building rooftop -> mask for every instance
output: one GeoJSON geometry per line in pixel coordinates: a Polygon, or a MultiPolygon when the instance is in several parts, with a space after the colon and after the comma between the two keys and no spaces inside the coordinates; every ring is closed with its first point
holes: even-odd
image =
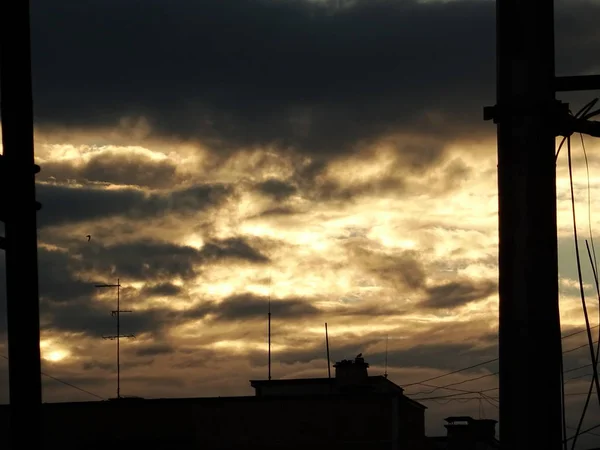
{"type": "Polygon", "coordinates": [[[369,394],[399,395],[415,406],[426,410],[425,406],[404,396],[404,389],[391,381],[384,375],[368,376],[368,369],[369,365],[364,359],[360,353],[354,360],[343,360],[334,364],[335,372],[335,377],[287,379],[271,380],[250,380],[250,384],[255,389],[257,397],[291,395],[303,396],[308,395],[343,395],[360,393],[369,394]]]}

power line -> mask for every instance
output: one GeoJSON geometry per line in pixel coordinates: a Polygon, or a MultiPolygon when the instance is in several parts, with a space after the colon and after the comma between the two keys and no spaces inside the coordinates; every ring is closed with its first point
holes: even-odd
{"type": "MultiPolygon", "coordinates": [[[[494,376],[499,374],[498,370],[497,372],[487,374],[452,383],[442,386],[437,386],[430,391],[421,391],[410,395],[417,395],[430,394],[440,389],[446,389],[451,386],[454,386],[466,383],[472,381],[474,381],[489,377],[494,376]]],[[[476,392],[478,391],[473,391],[476,392]]]]}
{"type": "Polygon", "coordinates": [[[419,382],[415,382],[403,385],[407,387],[415,385],[420,385],[426,382],[431,381],[445,377],[454,374],[469,370],[478,367],[492,363],[498,361],[498,357],[493,359],[489,360],[476,364],[466,367],[459,369],[437,376],[426,379],[419,382]]]}
{"type": "Polygon", "coordinates": [[[598,428],[600,428],[600,424],[599,424],[582,431],[581,431],[577,433],[573,436],[564,440],[567,442],[577,438],[579,436],[583,434],[589,433],[594,430],[598,428]]]}
{"type": "MultiPolygon", "coordinates": [[[[478,393],[494,391],[499,389],[498,387],[481,390],[473,391],[475,390],[466,390],[447,387],[446,390],[454,391],[458,392],[467,393],[478,393]]],[[[440,386],[426,384],[424,383],[419,384],[422,386],[428,387],[435,388],[434,391],[430,391],[430,392],[434,392],[436,390],[440,388],[440,386]]],[[[411,395],[415,395],[417,394],[413,394],[411,395]]]]}
{"type": "MultiPolygon", "coordinates": [[[[105,400],[105,398],[87,390],[79,387],[75,385],[48,374],[42,371],[41,375],[45,376],[53,380],[82,392],[97,398],[101,400],[105,400]]],[[[4,355],[0,355],[3,358],[8,361],[10,359],[4,355]]]]}
{"type": "MultiPolygon", "coordinates": [[[[581,416],[576,433],[573,438],[572,450],[574,450],[578,436],[582,426],[592,393],[593,387],[595,386],[600,404],[600,380],[598,376],[597,365],[597,358],[594,346],[590,325],[590,321],[587,307],[582,272],[582,267],[579,248],[577,222],[576,221],[576,209],[574,187],[571,141],[570,135],[567,139],[567,152],[568,162],[569,182],[571,198],[572,219],[577,271],[579,286],[579,290],[585,322],[593,371],[593,376],[581,416]]],[[[596,278],[596,286],[598,290],[598,284],[593,260],[591,259],[592,269],[596,278]]]]}
{"type": "MultiPolygon", "coordinates": [[[[567,335],[565,335],[561,338],[563,339],[569,338],[571,337],[582,333],[587,332],[587,329],[583,329],[578,331],[577,331],[567,335]]],[[[600,327],[600,325],[594,325],[596,326],[591,326],[590,329],[594,329],[600,327]]]]}
{"type": "MultiPolygon", "coordinates": [[[[414,393],[408,395],[417,395],[430,394],[440,389],[457,390],[449,387],[466,383],[471,381],[475,381],[492,376],[499,375],[499,371],[479,376],[456,382],[441,386],[429,385],[422,383],[412,383],[415,384],[435,388],[429,391],[422,391],[414,393]]],[[[593,366],[593,363],[584,365],[565,370],[563,373],[567,373],[576,371],[585,368],[593,366]]],[[[480,391],[469,391],[467,392],[476,393],[485,392],[499,389],[497,388],[490,388],[480,391]]],[[[562,353],[567,353],[583,347],[576,347],[578,348],[570,349],[562,353]]],[[[580,377],[575,377],[571,379],[579,378],[580,377]]],[[[568,381],[572,379],[566,380],[568,381]]],[[[584,345],[587,346],[588,344],[584,345]]]]}
{"type": "MultiPolygon", "coordinates": [[[[458,397],[461,395],[466,395],[463,393],[453,393],[455,394],[450,394],[431,397],[417,398],[413,398],[412,400],[421,402],[424,401],[433,401],[442,399],[453,400],[479,399],[481,397],[458,397]]],[[[565,396],[578,396],[587,395],[587,392],[577,392],[573,393],[566,393],[565,396]]],[[[489,396],[482,394],[487,398],[496,401],[500,399],[496,397],[489,396]]],[[[477,393],[475,390],[473,393],[477,393]]]]}
{"type": "MultiPolygon", "coordinates": [[[[496,362],[500,359],[498,358],[494,358],[489,360],[449,372],[420,381],[406,384],[403,385],[404,388],[416,385],[424,385],[424,383],[442,378],[451,375],[466,371],[475,368],[496,362]]],[[[562,336],[561,340],[562,339],[566,339],[574,336],[579,334],[587,332],[587,328],[562,336]]],[[[587,343],[583,346],[578,347],[562,352],[567,353],[584,347],[588,345],[587,343]]],[[[600,324],[593,326],[589,328],[592,329],[600,327],[600,324]]],[[[485,376],[489,376],[494,375],[499,373],[495,372],[497,373],[487,375],[485,376]]],[[[443,386],[438,387],[443,389],[443,386]]],[[[451,384],[447,386],[455,385],[451,384]]],[[[592,366],[590,365],[584,367],[592,366]]]]}

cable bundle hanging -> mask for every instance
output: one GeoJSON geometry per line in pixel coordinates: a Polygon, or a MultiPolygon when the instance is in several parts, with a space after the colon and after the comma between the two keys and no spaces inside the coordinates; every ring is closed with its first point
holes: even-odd
{"type": "MultiPolygon", "coordinates": [[[[568,441],[572,440],[572,449],[574,450],[578,437],[582,434],[581,430],[593,391],[595,385],[598,399],[600,405],[600,384],[597,367],[600,351],[600,344],[595,349],[587,308],[582,273],[577,229],[573,173],[572,162],[571,139],[570,135],[563,137],[556,154],[557,159],[563,144],[567,142],[569,178],[573,221],[574,239],[580,293],[585,321],[591,360],[592,360],[593,377],[588,390],[582,413],[580,417],[575,435],[570,438],[566,439],[566,425],[564,379],[564,369],[563,374],[562,405],[563,411],[563,434],[565,438],[562,443],[566,450],[568,441]]],[[[583,137],[580,133],[586,165],[588,185],[588,221],[591,245],[586,241],[586,247],[594,278],[597,296],[600,303],[600,287],[598,279],[597,265],[591,223],[591,196],[589,170],[589,165],[583,137]]],[[[589,112],[599,100],[594,99],[582,108],[574,117],[586,120],[600,114],[600,109],[589,112]]]]}

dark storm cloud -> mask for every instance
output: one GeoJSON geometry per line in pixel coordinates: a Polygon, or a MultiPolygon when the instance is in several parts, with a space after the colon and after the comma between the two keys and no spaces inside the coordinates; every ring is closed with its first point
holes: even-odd
{"type": "Polygon", "coordinates": [[[254,248],[243,238],[238,237],[236,238],[229,238],[221,240],[213,240],[206,243],[203,247],[200,252],[201,257],[208,260],[233,259],[238,259],[256,263],[265,263],[269,261],[269,258],[264,255],[259,251],[254,248]]]}
{"type": "Polygon", "coordinates": [[[153,285],[146,285],[142,290],[141,294],[147,297],[151,297],[155,296],[160,297],[175,296],[180,294],[183,292],[183,288],[174,284],[167,282],[153,285]]]}
{"type": "MultiPolygon", "coordinates": [[[[242,294],[229,297],[215,307],[216,320],[243,320],[257,318],[263,318],[268,310],[269,301],[268,298],[255,296],[251,294],[242,294]]],[[[287,299],[285,300],[275,300],[271,301],[271,311],[274,316],[281,318],[295,318],[300,319],[304,317],[312,316],[322,313],[319,309],[313,306],[305,300],[301,299],[287,299]]]]}
{"type": "Polygon", "coordinates": [[[270,196],[277,200],[282,200],[292,195],[297,191],[296,187],[289,183],[275,179],[269,179],[257,185],[257,189],[262,193],[270,196]]]}
{"type": "Polygon", "coordinates": [[[175,369],[194,369],[212,367],[214,363],[220,359],[228,358],[228,356],[222,352],[217,352],[213,350],[201,349],[178,350],[185,356],[176,363],[171,366],[175,369]]]}
{"type": "MultiPolygon", "coordinates": [[[[163,330],[175,324],[201,319],[209,320],[213,324],[226,322],[249,321],[257,319],[263,320],[268,310],[268,299],[254,296],[250,294],[242,294],[227,298],[220,302],[206,301],[182,311],[174,311],[162,308],[136,310],[136,303],[141,298],[131,295],[127,302],[128,307],[134,312],[122,317],[121,326],[124,333],[162,335],[163,330]]],[[[115,321],[105,304],[101,304],[90,299],[73,301],[66,303],[48,303],[43,310],[42,328],[46,329],[82,333],[94,336],[114,334],[115,321]]],[[[287,299],[271,301],[271,311],[277,318],[301,319],[322,314],[319,309],[311,305],[309,301],[302,299],[287,299]]],[[[147,356],[159,350],[141,349],[147,356]]]]}
{"type": "MultiPolygon", "coordinates": [[[[32,3],[33,44],[36,109],[38,125],[89,125],[116,124],[122,116],[147,116],[158,133],[168,136],[199,137],[236,146],[276,142],[313,151],[340,152],[359,142],[420,122],[428,132],[469,133],[481,122],[481,107],[494,100],[494,2],[478,1],[432,2],[358,0],[356,6],[334,15],[301,1],[236,0],[172,1],[94,0],[82,3],[69,0],[49,2],[37,0],[32,3]],[[424,119],[427,110],[442,112],[443,121],[424,119]]],[[[597,3],[579,2],[557,2],[557,41],[558,71],[571,74],[589,69],[599,45],[594,18],[600,13],[597,3]]]]}
{"type": "Polygon", "coordinates": [[[298,298],[270,299],[249,293],[231,295],[220,302],[204,302],[184,312],[183,316],[191,319],[196,318],[209,318],[215,321],[233,321],[264,320],[265,315],[269,310],[270,301],[272,316],[281,319],[301,320],[326,314],[333,317],[377,317],[382,315],[393,316],[403,315],[407,312],[394,305],[374,304],[365,304],[361,303],[340,305],[326,311],[322,310],[315,305],[317,299],[305,298],[298,298]]]}
{"type": "MultiPolygon", "coordinates": [[[[96,337],[114,335],[116,331],[116,325],[115,318],[111,316],[111,308],[92,299],[86,299],[61,304],[53,303],[42,304],[42,311],[41,326],[43,330],[74,332],[96,337]]],[[[128,305],[134,312],[130,314],[123,315],[121,319],[121,333],[126,334],[139,334],[143,333],[160,334],[163,328],[169,323],[166,319],[168,312],[161,310],[135,310],[135,302],[128,305]]]]}
{"type": "Polygon", "coordinates": [[[439,286],[427,287],[426,292],[427,298],[421,302],[420,305],[429,308],[449,309],[465,305],[469,303],[485,299],[497,291],[497,283],[492,281],[476,281],[464,279],[465,280],[453,281],[439,286]]]}
{"type": "Polygon", "coordinates": [[[166,188],[171,187],[179,181],[176,175],[176,166],[168,160],[155,160],[135,154],[122,154],[103,152],[102,154],[94,156],[87,162],[76,165],[66,162],[49,161],[43,164],[43,169],[38,176],[38,180],[45,181],[54,180],[60,182],[64,182],[68,180],[75,180],[79,182],[95,182],[156,188],[166,188]]]}
{"type": "Polygon", "coordinates": [[[290,207],[276,207],[265,210],[258,215],[255,217],[285,217],[294,215],[299,213],[300,211],[295,210],[290,207]]]}
{"type": "Polygon", "coordinates": [[[179,278],[188,279],[195,276],[201,265],[224,260],[235,260],[253,263],[263,263],[268,262],[268,258],[254,248],[242,238],[238,237],[206,243],[201,249],[164,242],[149,240],[144,240],[103,247],[97,244],[84,245],[79,248],[82,256],[82,267],[104,274],[114,274],[127,279],[145,280],[154,283],[159,282],[163,285],[149,287],[151,294],[157,295],[163,292],[173,292],[174,286],[166,284],[173,278],[179,278]]]}
{"type": "Polygon", "coordinates": [[[106,247],[99,249],[83,247],[83,255],[88,264],[101,273],[114,273],[126,279],[139,279],[151,281],[169,280],[176,276],[186,279],[192,277],[196,274],[195,266],[201,261],[198,250],[192,247],[180,246],[172,243],[153,241],[139,241],[106,247]]]}
{"type": "Polygon", "coordinates": [[[394,254],[388,254],[371,250],[358,243],[349,242],[347,246],[349,250],[351,259],[358,264],[364,269],[384,282],[396,287],[406,287],[410,289],[418,289],[424,286],[427,278],[424,268],[416,252],[410,251],[405,251],[394,254]]]}
{"type": "Polygon", "coordinates": [[[135,354],[138,356],[154,356],[173,353],[176,350],[171,345],[163,343],[155,343],[157,344],[152,344],[135,350],[135,354]]]}
{"type": "Polygon", "coordinates": [[[123,216],[133,219],[144,219],[154,217],[159,217],[166,214],[192,214],[206,209],[217,204],[224,199],[229,191],[227,187],[222,185],[199,185],[163,194],[157,193],[146,193],[140,190],[129,188],[108,190],[92,186],[77,187],[64,185],[37,183],[37,199],[44,205],[38,215],[40,227],[67,224],[118,216],[123,216]]]}
{"type": "MultiPolygon", "coordinates": [[[[138,2],[109,0],[33,2],[33,43],[37,124],[44,126],[60,125],[85,126],[117,124],[121,117],[146,116],[154,130],[163,136],[198,137],[210,143],[233,147],[273,143],[310,152],[334,154],[350,150],[357,142],[367,142],[398,129],[413,129],[417,123],[429,132],[465,133],[464,125],[481,123],[481,106],[494,100],[494,3],[473,1],[419,3],[411,1],[376,2],[364,0],[336,15],[297,1],[284,2],[261,0],[208,0],[198,3],[183,0],[138,2]],[[439,111],[443,120],[428,118],[427,111],[439,111]]],[[[425,152],[414,154],[426,161],[436,156],[425,152]]]]}
{"type": "Polygon", "coordinates": [[[74,276],[74,271],[77,270],[77,262],[71,258],[69,254],[63,251],[53,250],[48,250],[42,247],[38,249],[38,267],[39,287],[40,297],[44,300],[61,303],[83,298],[91,298],[94,293],[94,288],[92,283],[81,280],[74,276]]]}

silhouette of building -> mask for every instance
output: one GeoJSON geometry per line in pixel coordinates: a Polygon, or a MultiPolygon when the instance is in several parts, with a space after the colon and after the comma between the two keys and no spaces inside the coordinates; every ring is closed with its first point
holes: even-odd
{"type": "MultiPolygon", "coordinates": [[[[431,444],[424,432],[424,406],[403,395],[403,389],[381,376],[368,376],[368,364],[360,357],[352,361],[342,361],[336,364],[336,378],[320,378],[289,380],[250,381],[256,392],[256,396],[219,398],[144,399],[136,398],[97,402],[43,404],[44,431],[44,445],[65,450],[107,448],[143,445],[173,449],[184,448],[196,448],[206,450],[236,449],[297,450],[315,447],[319,448],[353,450],[430,450],[431,444]]],[[[5,405],[0,411],[0,427],[5,426],[8,410],[5,405]]]]}
{"type": "Polygon", "coordinates": [[[389,406],[388,417],[382,417],[385,413],[366,410],[360,412],[361,415],[375,414],[384,423],[390,424],[391,429],[378,435],[380,440],[387,436],[390,442],[397,440],[401,449],[410,443],[414,446],[419,445],[425,435],[425,414],[426,406],[405,396],[403,388],[397,385],[384,376],[369,376],[368,371],[369,365],[360,355],[353,360],[343,360],[334,364],[335,372],[335,378],[313,378],[270,380],[250,380],[251,385],[255,390],[256,396],[260,398],[281,397],[319,396],[353,398],[361,397],[372,398],[379,398],[382,403],[388,402],[383,410],[389,406]]]}
{"type": "Polygon", "coordinates": [[[434,437],[430,438],[434,449],[439,450],[491,450],[500,448],[500,444],[496,436],[496,427],[497,421],[489,419],[474,419],[468,416],[457,416],[445,418],[446,423],[447,435],[442,437],[434,437]]]}
{"type": "MultiPolygon", "coordinates": [[[[353,360],[344,360],[334,364],[335,372],[335,378],[313,378],[269,380],[251,380],[251,386],[255,388],[256,396],[289,395],[305,395],[309,394],[318,395],[344,394],[355,393],[381,393],[402,395],[404,390],[384,376],[368,376],[368,365],[362,357],[358,357],[353,360]]],[[[420,415],[424,415],[425,406],[404,397],[405,401],[411,402],[420,415]]]]}

